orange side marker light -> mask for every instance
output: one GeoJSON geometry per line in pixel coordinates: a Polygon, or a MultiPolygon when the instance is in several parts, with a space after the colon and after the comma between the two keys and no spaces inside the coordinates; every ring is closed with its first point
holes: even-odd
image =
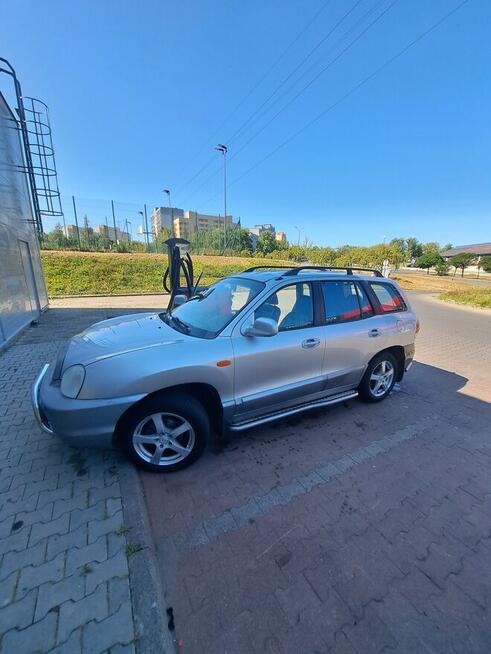
{"type": "Polygon", "coordinates": [[[232,364],[230,360],[221,360],[216,363],[216,365],[219,367],[226,367],[232,364]]]}

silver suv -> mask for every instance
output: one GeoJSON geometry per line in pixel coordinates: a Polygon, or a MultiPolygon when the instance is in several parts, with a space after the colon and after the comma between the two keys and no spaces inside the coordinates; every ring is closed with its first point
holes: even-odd
{"type": "Polygon", "coordinates": [[[420,325],[404,293],[393,280],[384,278],[378,271],[350,268],[339,270],[308,267],[283,268],[271,266],[251,269],[220,281],[167,312],[134,314],[101,321],[70,340],[52,365],[45,365],[33,387],[33,408],[42,428],[77,446],[109,446],[118,443],[135,463],[153,471],[170,472],[190,465],[201,455],[212,432],[223,436],[312,408],[323,407],[359,396],[366,401],[377,402],[387,397],[413,361],[415,335],[420,325]]]}

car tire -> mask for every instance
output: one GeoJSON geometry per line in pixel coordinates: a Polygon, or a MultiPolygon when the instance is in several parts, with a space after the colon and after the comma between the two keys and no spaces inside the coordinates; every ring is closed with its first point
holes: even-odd
{"type": "Polygon", "coordinates": [[[169,473],[188,467],[201,456],[206,447],[210,431],[210,423],[208,415],[202,404],[193,397],[183,393],[161,393],[143,401],[131,409],[123,419],[118,429],[120,442],[123,450],[137,466],[154,472],[169,473]]]}
{"type": "Polygon", "coordinates": [[[396,381],[398,365],[394,356],[389,352],[382,352],[373,358],[368,365],[358,389],[359,395],[362,400],[373,403],[382,401],[390,394],[396,381]]]}

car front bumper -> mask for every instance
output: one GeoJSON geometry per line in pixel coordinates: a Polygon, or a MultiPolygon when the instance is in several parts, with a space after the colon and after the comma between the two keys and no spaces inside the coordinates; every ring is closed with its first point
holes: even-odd
{"type": "Polygon", "coordinates": [[[32,403],[35,416],[42,430],[50,434],[55,434],[72,446],[81,447],[89,447],[108,448],[112,446],[115,427],[119,419],[128,408],[145,396],[143,395],[129,396],[117,398],[89,400],[80,400],[67,398],[61,394],[59,385],[51,383],[49,374],[50,366],[46,363],[35,382],[32,389],[32,403]]]}

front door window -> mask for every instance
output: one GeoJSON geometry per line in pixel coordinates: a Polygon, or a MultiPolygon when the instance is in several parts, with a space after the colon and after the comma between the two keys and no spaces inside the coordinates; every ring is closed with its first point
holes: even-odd
{"type": "Polygon", "coordinates": [[[313,302],[311,285],[308,283],[297,283],[282,288],[270,296],[255,312],[255,319],[260,318],[270,318],[276,321],[280,332],[311,327],[313,324],[313,302]]]}

